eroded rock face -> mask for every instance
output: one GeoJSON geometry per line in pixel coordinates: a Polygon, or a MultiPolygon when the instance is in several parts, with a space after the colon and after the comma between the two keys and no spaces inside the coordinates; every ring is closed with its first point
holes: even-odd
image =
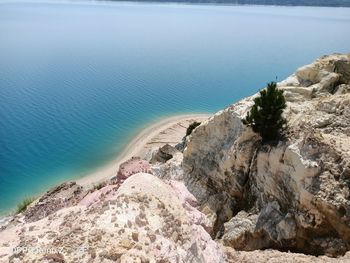
{"type": "Polygon", "coordinates": [[[198,127],[189,138],[183,156],[183,178],[188,188],[200,201],[204,212],[215,219],[214,229],[219,238],[223,233],[225,242],[237,248],[246,250],[268,248],[289,249],[311,254],[341,255],[350,249],[350,171],[350,97],[347,86],[350,82],[350,55],[330,55],[322,58],[311,64],[298,69],[292,76],[278,84],[285,92],[288,106],[285,115],[288,121],[288,127],[285,137],[276,145],[262,145],[259,136],[253,133],[249,128],[242,125],[241,120],[252,105],[254,96],[243,100],[218,113],[198,127]],[[245,222],[240,211],[245,211],[258,217],[254,227],[250,225],[241,233],[237,233],[231,226],[238,226],[240,221],[245,222]]]}
{"type": "Polygon", "coordinates": [[[100,197],[97,203],[87,206],[83,204],[63,209],[45,218],[34,223],[19,225],[13,228],[8,228],[1,233],[3,237],[11,237],[14,233],[19,239],[12,238],[4,244],[0,243],[0,250],[1,260],[9,260],[9,262],[32,262],[36,260],[43,262],[51,262],[55,259],[59,262],[196,262],[226,262],[225,254],[221,248],[209,235],[204,228],[208,223],[206,217],[195,208],[197,202],[182,183],[173,181],[166,183],[153,175],[142,173],[138,173],[128,178],[118,189],[100,197]],[[50,248],[59,250],[48,253],[41,253],[23,252],[13,253],[13,248],[29,245],[34,248],[50,248]]]}
{"type": "Polygon", "coordinates": [[[33,222],[41,219],[65,207],[76,205],[86,194],[82,187],[78,185],[74,182],[67,182],[53,188],[37,200],[31,205],[27,209],[24,213],[24,217],[25,221],[29,222],[33,222]]]}
{"type": "Polygon", "coordinates": [[[232,247],[238,250],[243,250],[241,249],[250,250],[255,250],[258,245],[256,239],[251,236],[254,232],[258,217],[258,215],[254,214],[252,215],[242,210],[234,217],[229,221],[224,224],[225,233],[222,237],[222,242],[227,246],[232,247]],[[250,242],[254,242],[251,245],[250,242]]]}
{"type": "Polygon", "coordinates": [[[184,172],[182,168],[183,155],[179,152],[176,152],[173,157],[165,163],[163,164],[154,164],[152,167],[152,173],[160,178],[164,179],[183,180],[184,178],[184,172]]]}
{"type": "Polygon", "coordinates": [[[214,230],[218,232],[222,223],[228,221],[234,214],[238,210],[242,207],[248,205],[244,197],[244,189],[246,184],[251,166],[251,161],[256,152],[256,147],[261,139],[249,129],[244,127],[239,116],[235,110],[241,106],[238,104],[230,107],[216,114],[206,122],[197,127],[189,139],[187,147],[184,152],[182,165],[184,172],[184,179],[188,188],[206,208],[206,214],[215,213],[217,214],[214,230]]]}
{"type": "Polygon", "coordinates": [[[112,182],[117,183],[121,183],[126,179],[134,174],[142,172],[145,173],[151,173],[151,166],[148,161],[142,159],[138,157],[134,157],[126,161],[119,166],[119,169],[116,176],[111,179],[112,182]]]}
{"type": "Polygon", "coordinates": [[[164,163],[171,159],[177,152],[179,152],[175,147],[168,144],[165,144],[165,145],[159,148],[153,155],[150,161],[150,163],[158,163],[156,162],[164,163]]]}

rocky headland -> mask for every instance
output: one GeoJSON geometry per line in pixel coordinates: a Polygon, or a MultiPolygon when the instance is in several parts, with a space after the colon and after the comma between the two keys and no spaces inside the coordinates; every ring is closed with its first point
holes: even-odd
{"type": "Polygon", "coordinates": [[[22,213],[10,217],[0,224],[0,262],[222,262],[350,262],[350,173],[350,54],[335,54],[320,58],[311,64],[300,68],[291,76],[277,85],[284,91],[288,106],[284,113],[288,126],[281,139],[272,143],[263,143],[260,136],[241,122],[252,105],[255,95],[240,101],[206,119],[178,144],[157,144],[157,148],[135,157],[122,164],[112,178],[92,187],[73,182],[65,183],[51,190],[35,201],[22,213]]]}

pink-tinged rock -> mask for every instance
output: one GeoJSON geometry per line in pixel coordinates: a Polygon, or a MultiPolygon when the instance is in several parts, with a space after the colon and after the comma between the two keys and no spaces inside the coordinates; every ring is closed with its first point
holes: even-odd
{"type": "MultiPolygon", "coordinates": [[[[189,262],[220,263],[227,262],[224,254],[221,248],[212,238],[202,225],[205,220],[205,216],[195,209],[192,205],[196,205],[196,200],[188,191],[182,182],[172,181],[164,182],[159,178],[149,174],[142,173],[138,173],[125,180],[118,190],[115,199],[123,211],[120,216],[124,231],[138,232],[138,244],[134,246],[139,248],[138,253],[146,252],[144,257],[151,262],[189,262]],[[136,219],[138,213],[142,214],[142,218],[146,222],[146,227],[139,225],[136,219]],[[132,223],[128,227],[127,220],[132,223]]],[[[121,262],[126,261],[128,253],[130,258],[131,249],[121,257],[121,262]]],[[[128,235],[130,240],[132,233],[128,235]]]]}
{"type": "Polygon", "coordinates": [[[190,193],[186,187],[183,182],[179,181],[171,180],[168,181],[169,184],[173,189],[177,195],[181,202],[186,203],[193,207],[197,207],[198,205],[198,203],[195,197],[190,193]]]}
{"type": "Polygon", "coordinates": [[[78,204],[79,205],[89,206],[97,202],[101,201],[102,196],[106,198],[108,194],[116,189],[120,185],[108,185],[104,187],[91,193],[90,193],[83,198],[78,204]]]}
{"type": "Polygon", "coordinates": [[[151,166],[148,161],[143,160],[138,157],[133,157],[119,166],[119,170],[116,176],[112,178],[112,181],[122,182],[123,181],[132,175],[138,173],[142,172],[147,173],[152,173],[151,170],[151,166]]]}
{"type": "Polygon", "coordinates": [[[183,207],[186,211],[188,216],[193,224],[202,226],[208,233],[212,233],[212,225],[209,219],[202,213],[198,210],[197,211],[198,203],[195,197],[190,193],[186,187],[183,182],[173,180],[169,180],[168,183],[171,186],[180,202],[181,202],[183,207]]]}
{"type": "Polygon", "coordinates": [[[219,244],[214,241],[201,225],[194,224],[184,206],[183,200],[192,199],[179,183],[172,183],[178,193],[168,184],[152,174],[138,173],[125,180],[123,184],[114,186],[109,185],[86,196],[81,203],[88,206],[76,206],[64,208],[48,217],[30,224],[20,224],[13,228],[8,228],[0,231],[1,236],[0,245],[0,262],[10,262],[19,255],[13,249],[22,245],[21,240],[25,240],[27,246],[50,248],[62,248],[64,252],[52,254],[32,253],[22,253],[20,259],[16,261],[23,263],[51,261],[53,256],[61,262],[154,262],[183,263],[187,262],[218,263],[228,262],[224,251],[219,244]]]}

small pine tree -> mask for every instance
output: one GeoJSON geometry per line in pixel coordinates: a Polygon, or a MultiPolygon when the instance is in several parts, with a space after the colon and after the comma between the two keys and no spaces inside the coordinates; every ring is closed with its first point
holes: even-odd
{"type": "Polygon", "coordinates": [[[248,113],[245,119],[242,120],[243,123],[252,127],[253,131],[259,133],[265,142],[266,141],[273,140],[277,139],[280,133],[285,127],[286,121],[282,116],[283,111],[286,107],[286,102],[283,94],[283,90],[279,90],[275,82],[268,83],[267,88],[260,91],[260,96],[254,99],[254,104],[251,109],[248,113]]]}
{"type": "Polygon", "coordinates": [[[186,136],[189,136],[195,128],[201,124],[201,122],[198,122],[194,121],[194,122],[190,124],[186,131],[186,136]]]}

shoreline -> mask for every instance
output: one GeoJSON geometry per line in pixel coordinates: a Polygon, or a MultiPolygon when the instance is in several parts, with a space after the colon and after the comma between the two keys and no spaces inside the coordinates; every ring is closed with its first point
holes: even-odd
{"type": "MultiPolygon", "coordinates": [[[[116,175],[119,169],[120,164],[130,159],[134,156],[138,156],[142,158],[146,155],[149,150],[154,150],[162,145],[168,143],[171,145],[177,144],[185,134],[185,132],[188,126],[179,126],[179,124],[189,123],[193,121],[204,121],[214,114],[210,113],[191,113],[189,114],[180,114],[161,117],[147,123],[144,127],[137,131],[131,139],[115,157],[104,165],[97,167],[90,172],[88,172],[79,177],[73,177],[70,179],[61,181],[57,183],[37,194],[35,198],[39,198],[51,189],[66,182],[75,182],[84,187],[91,187],[94,185],[109,179],[116,175]],[[160,141],[153,141],[158,136],[162,137],[160,141]]],[[[0,212],[0,225],[10,217],[16,208],[16,206],[8,210],[0,212]]]]}
{"type": "Polygon", "coordinates": [[[134,137],[114,159],[103,166],[94,171],[74,180],[78,185],[87,186],[107,180],[116,175],[118,171],[120,164],[134,157],[139,157],[144,158],[149,151],[154,150],[162,145],[168,143],[171,145],[180,142],[182,137],[186,135],[184,131],[188,128],[183,124],[194,121],[203,121],[209,118],[212,114],[205,113],[189,114],[176,115],[162,118],[153,122],[148,125],[138,133],[134,137]]]}

